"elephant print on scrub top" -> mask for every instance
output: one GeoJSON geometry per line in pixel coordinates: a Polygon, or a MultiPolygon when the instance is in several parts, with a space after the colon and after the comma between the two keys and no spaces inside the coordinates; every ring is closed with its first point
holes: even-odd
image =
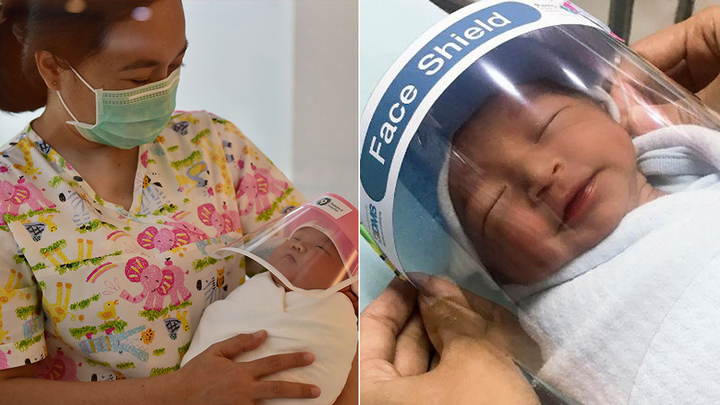
{"type": "Polygon", "coordinates": [[[234,210],[228,210],[227,206],[223,206],[223,212],[220,214],[212,204],[203,204],[197,208],[199,220],[205,225],[214,227],[217,232],[216,236],[230,232],[241,228],[240,220],[240,216],[238,212],[234,210]]]}
{"type": "Polygon", "coordinates": [[[36,378],[42,378],[52,380],[75,381],[80,381],[77,377],[77,366],[74,361],[63,353],[62,349],[58,349],[56,356],[51,356],[46,358],[40,362],[36,363],[35,362],[34,371],[36,378]]]}
{"type": "Polygon", "coordinates": [[[137,240],[138,244],[145,249],[152,249],[157,248],[161,253],[169,250],[189,243],[189,235],[182,230],[176,229],[171,229],[163,228],[159,230],[155,226],[150,226],[138,235],[137,240]]]}
{"type": "MultiPolygon", "coordinates": [[[[23,204],[28,204],[31,210],[37,211],[41,211],[46,208],[54,208],[56,205],[44,197],[41,191],[34,185],[30,183],[26,183],[24,178],[17,179],[17,185],[14,185],[7,181],[0,181],[0,215],[9,214],[17,217],[20,209],[23,204]]],[[[5,220],[0,217],[0,225],[5,225],[5,220]]]]}
{"type": "Polygon", "coordinates": [[[268,194],[273,194],[279,196],[283,195],[288,186],[287,182],[275,179],[267,169],[259,169],[254,165],[250,165],[254,173],[247,173],[241,178],[236,196],[237,199],[244,195],[248,197],[248,207],[241,213],[244,215],[249,214],[254,206],[255,208],[255,213],[260,214],[272,207],[271,205],[268,194]]]}
{"type": "Polygon", "coordinates": [[[120,297],[135,304],[146,299],[144,309],[158,311],[163,309],[165,296],[170,296],[171,303],[178,306],[182,301],[186,301],[191,297],[191,293],[184,285],[184,271],[177,266],[173,266],[171,261],[167,261],[165,267],[161,269],[155,265],[149,265],[148,261],[139,256],[129,260],[125,268],[125,274],[128,280],[132,282],[141,283],[143,286],[143,291],[135,297],[131,296],[129,292],[123,290],[120,297]]]}
{"type": "Polygon", "coordinates": [[[50,355],[41,374],[54,379],[105,380],[114,376],[132,378],[161,375],[177,369],[206,306],[244,282],[244,261],[240,254],[217,260],[209,255],[278,217],[303,197],[275,166],[231,123],[206,112],[178,112],[154,142],[138,147],[138,162],[133,184],[133,199],[123,206],[104,199],[90,184],[29,126],[0,152],[0,255],[4,264],[0,269],[0,370],[37,362],[50,355]],[[273,179],[274,189],[267,195],[270,209],[255,215],[255,197],[271,188],[256,186],[251,210],[243,214],[249,202],[246,194],[236,200],[239,184],[246,173],[255,180],[256,173],[273,179]],[[176,133],[172,127],[182,121],[184,135],[176,133]],[[30,151],[33,167],[26,157],[30,151]]]}

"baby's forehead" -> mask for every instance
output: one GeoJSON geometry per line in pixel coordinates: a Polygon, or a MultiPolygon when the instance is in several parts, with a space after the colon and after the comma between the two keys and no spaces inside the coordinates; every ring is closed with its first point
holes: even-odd
{"type": "Polygon", "coordinates": [[[331,238],[324,232],[311,226],[305,226],[300,228],[293,232],[292,237],[304,240],[313,242],[313,243],[335,248],[334,244],[331,238]]]}
{"type": "Polygon", "coordinates": [[[590,103],[595,104],[591,97],[574,90],[564,88],[559,86],[547,84],[536,83],[517,86],[514,92],[500,93],[494,95],[488,98],[487,102],[478,109],[473,118],[479,117],[484,110],[496,109],[500,108],[505,109],[510,113],[518,112],[516,110],[523,110],[529,113],[536,112],[538,107],[543,106],[554,108],[559,108],[568,103],[576,103],[580,101],[586,101],[590,103]]]}
{"type": "Polygon", "coordinates": [[[582,103],[600,109],[591,97],[573,90],[542,84],[529,84],[516,87],[514,92],[500,93],[490,96],[477,110],[468,121],[463,124],[453,137],[453,144],[467,144],[463,147],[475,145],[479,142],[490,139],[493,134],[500,135],[512,134],[517,131],[530,130],[532,125],[538,124],[553,113],[569,105],[582,103]]]}
{"type": "Polygon", "coordinates": [[[311,226],[302,226],[293,232],[293,236],[301,236],[309,238],[328,240],[330,240],[328,236],[323,232],[311,226]]]}

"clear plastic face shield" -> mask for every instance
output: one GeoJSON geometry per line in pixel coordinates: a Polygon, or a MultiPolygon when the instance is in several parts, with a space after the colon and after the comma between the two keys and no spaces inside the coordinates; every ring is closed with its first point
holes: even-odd
{"type": "Polygon", "coordinates": [[[234,252],[240,253],[253,260],[271,273],[276,283],[285,287],[288,291],[292,290],[314,298],[323,298],[344,289],[351,288],[357,293],[358,265],[357,243],[358,239],[358,218],[357,209],[342,197],[332,194],[326,194],[295,209],[284,217],[269,223],[256,232],[248,235],[215,253],[221,257],[234,252]]]}
{"type": "MultiPolygon", "coordinates": [[[[623,266],[611,261],[652,231],[650,223],[636,218],[657,206],[654,201],[679,191],[703,187],[717,172],[720,118],[697,99],[566,3],[488,1],[463,8],[422,36],[393,66],[370,99],[363,120],[365,134],[361,159],[362,202],[361,221],[379,248],[409,281],[428,296],[461,294],[469,301],[486,300],[507,308],[544,354],[539,366],[516,356],[517,363],[541,377],[569,398],[591,402],[608,394],[602,384],[613,386],[612,402],[628,402],[627,383],[612,379],[624,374],[631,381],[642,360],[619,349],[618,357],[607,360],[606,342],[601,336],[590,342],[583,338],[613,322],[602,302],[636,301],[637,292],[630,288],[615,289],[615,281],[587,275],[607,264],[620,273],[623,266]],[[586,360],[592,350],[605,354],[595,362],[586,360]],[[580,361],[583,373],[573,375],[580,361]],[[618,366],[608,370],[608,360],[618,366]]],[[[655,330],[650,326],[614,340],[649,346],[655,330]]],[[[626,272],[638,267],[637,259],[627,259],[626,272]]]]}

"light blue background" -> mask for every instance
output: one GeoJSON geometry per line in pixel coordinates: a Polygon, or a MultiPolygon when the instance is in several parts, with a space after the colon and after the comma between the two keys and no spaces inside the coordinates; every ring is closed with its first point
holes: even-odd
{"type": "MultiPolygon", "coordinates": [[[[359,17],[359,104],[361,114],[374,88],[394,62],[411,43],[425,31],[448,15],[427,0],[360,0],[359,17]]],[[[367,244],[362,241],[360,251],[361,266],[360,289],[360,310],[364,309],[370,301],[376,297],[393,277],[392,273],[367,244]]],[[[364,134],[360,134],[361,141],[364,134]]]]}

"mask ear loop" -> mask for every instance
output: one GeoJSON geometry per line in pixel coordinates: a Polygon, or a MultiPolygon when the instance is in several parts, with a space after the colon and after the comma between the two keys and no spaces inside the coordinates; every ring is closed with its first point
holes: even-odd
{"type": "Polygon", "coordinates": [[[83,123],[79,122],[73,113],[71,112],[60,93],[56,90],[59,99],[64,108],[73,119],[73,121],[66,121],[66,123],[72,125],[86,129],[94,129],[98,125],[100,113],[99,109],[100,109],[98,101],[97,102],[98,92],[103,90],[102,89],[98,90],[94,89],[71,65],[70,68],[74,73],[81,81],[84,84],[93,92],[95,96],[96,112],[96,123],[91,125],[92,124],[83,123]]]}
{"type": "Polygon", "coordinates": [[[219,258],[223,256],[220,252],[223,251],[232,251],[241,254],[254,260],[264,267],[279,279],[284,284],[294,291],[315,299],[323,299],[333,294],[350,285],[358,280],[358,275],[353,276],[325,290],[307,290],[295,286],[279,271],[267,261],[257,255],[246,250],[232,247],[225,247],[217,250],[213,255],[219,258]]]}

